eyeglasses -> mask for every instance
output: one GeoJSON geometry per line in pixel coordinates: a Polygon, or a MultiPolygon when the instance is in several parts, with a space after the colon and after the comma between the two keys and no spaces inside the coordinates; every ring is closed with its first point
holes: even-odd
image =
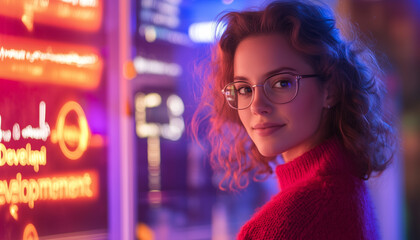
{"type": "Polygon", "coordinates": [[[235,81],[228,84],[223,88],[222,92],[226,99],[230,107],[237,110],[242,110],[248,108],[252,103],[254,99],[255,92],[254,87],[263,87],[263,91],[265,95],[271,102],[279,104],[284,104],[292,101],[297,95],[299,88],[299,80],[303,78],[309,78],[318,76],[317,74],[305,75],[300,75],[290,72],[281,72],[273,75],[264,80],[264,83],[260,85],[252,85],[246,81],[235,81]]]}

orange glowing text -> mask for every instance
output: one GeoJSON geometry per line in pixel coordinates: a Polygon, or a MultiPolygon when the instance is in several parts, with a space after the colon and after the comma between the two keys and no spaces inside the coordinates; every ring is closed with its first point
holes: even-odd
{"type": "Polygon", "coordinates": [[[87,198],[88,199],[97,197],[98,180],[97,173],[93,172],[84,172],[84,173],[38,178],[32,178],[24,179],[21,173],[16,173],[16,178],[9,181],[6,180],[0,181],[0,206],[7,204],[28,204],[29,208],[34,208],[35,202],[43,200],[71,200],[87,198]]]}
{"type": "Polygon", "coordinates": [[[45,166],[47,162],[46,153],[46,147],[44,146],[41,147],[40,150],[33,150],[31,144],[29,143],[26,144],[26,148],[12,149],[14,148],[7,148],[4,144],[0,143],[0,168],[6,165],[11,166],[33,166],[35,172],[39,171],[39,165],[45,166]]]}
{"type": "Polygon", "coordinates": [[[0,15],[1,15],[21,20],[28,30],[32,31],[35,23],[40,23],[52,26],[60,27],[91,32],[99,30],[102,21],[103,11],[103,0],[34,0],[30,1],[26,0],[0,0],[0,15]]]}
{"type": "Polygon", "coordinates": [[[62,85],[86,89],[94,89],[99,85],[100,81],[103,64],[103,60],[99,55],[98,50],[92,47],[81,45],[58,43],[60,42],[45,41],[0,35],[0,78],[29,82],[44,83],[58,85],[62,85]]]}

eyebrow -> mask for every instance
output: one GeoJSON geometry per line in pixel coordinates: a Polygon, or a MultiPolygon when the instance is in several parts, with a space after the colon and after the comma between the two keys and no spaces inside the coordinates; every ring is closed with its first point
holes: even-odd
{"type": "MultiPolygon", "coordinates": [[[[297,73],[297,70],[291,67],[281,67],[276,69],[275,69],[268,72],[263,75],[264,79],[265,79],[275,74],[282,72],[288,72],[288,71],[297,73]]],[[[249,79],[243,76],[234,76],[233,80],[242,81],[249,81],[249,79]]]]}

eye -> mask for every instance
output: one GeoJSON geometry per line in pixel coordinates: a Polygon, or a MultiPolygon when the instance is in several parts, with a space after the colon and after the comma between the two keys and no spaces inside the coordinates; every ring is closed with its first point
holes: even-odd
{"type": "Polygon", "coordinates": [[[234,82],[232,85],[234,92],[240,96],[251,96],[252,94],[252,86],[249,84],[245,82],[234,82]]]}
{"type": "Polygon", "coordinates": [[[247,95],[252,94],[252,90],[251,86],[245,85],[241,85],[243,86],[238,86],[237,90],[240,96],[241,95],[247,95]]]}
{"type": "Polygon", "coordinates": [[[294,76],[290,74],[285,73],[281,73],[273,76],[268,79],[268,82],[270,89],[275,90],[285,90],[294,88],[295,82],[296,84],[295,80],[296,80],[294,76]]]}
{"type": "Polygon", "coordinates": [[[280,80],[276,80],[273,85],[272,83],[272,88],[288,88],[292,87],[293,84],[291,80],[282,79],[280,80]]]}

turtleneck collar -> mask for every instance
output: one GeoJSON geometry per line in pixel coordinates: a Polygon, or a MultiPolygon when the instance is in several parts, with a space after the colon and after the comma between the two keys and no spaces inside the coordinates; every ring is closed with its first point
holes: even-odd
{"type": "Polygon", "coordinates": [[[354,172],[354,165],[352,168],[351,160],[344,147],[341,143],[338,138],[330,138],[302,155],[287,163],[278,165],[276,168],[276,173],[279,180],[280,189],[284,189],[298,182],[317,176],[323,176],[347,172],[349,173],[354,172]]]}

